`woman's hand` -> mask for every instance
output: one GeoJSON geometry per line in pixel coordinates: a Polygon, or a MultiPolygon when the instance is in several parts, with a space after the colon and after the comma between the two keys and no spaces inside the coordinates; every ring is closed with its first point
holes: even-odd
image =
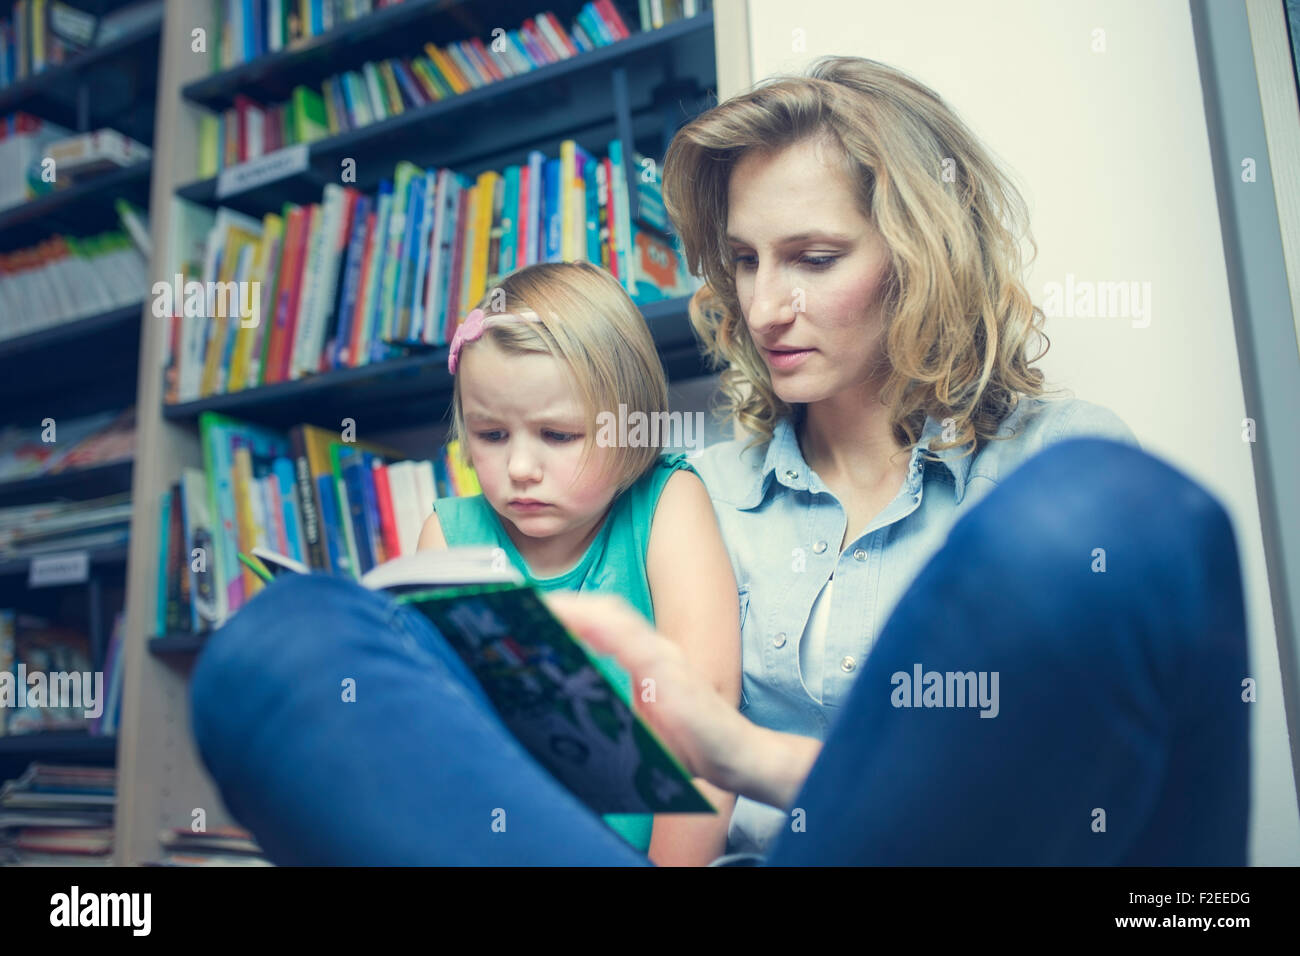
{"type": "Polygon", "coordinates": [[[581,595],[570,592],[550,592],[543,598],[562,623],[597,655],[612,655],[631,676],[636,710],[691,773],[729,791],[748,752],[755,727],[718,693],[709,680],[689,665],[680,647],[654,630],[623,598],[607,595],[581,595]]]}

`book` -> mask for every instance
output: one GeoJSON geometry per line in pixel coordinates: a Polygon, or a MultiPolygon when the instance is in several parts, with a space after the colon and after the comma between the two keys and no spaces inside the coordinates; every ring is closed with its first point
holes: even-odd
{"type": "Polygon", "coordinates": [[[79,134],[50,143],[47,147],[47,157],[54,162],[60,174],[68,174],[74,178],[93,175],[132,165],[150,159],[150,149],[114,129],[100,129],[79,134]]]}
{"type": "Polygon", "coordinates": [[[384,561],[382,553],[377,554],[375,546],[381,536],[380,523],[372,476],[374,459],[384,462],[403,458],[399,451],[368,442],[342,442],[331,440],[328,447],[331,473],[334,479],[341,530],[341,548],[345,562],[340,568],[358,576],[384,561]]]}
{"type": "Polygon", "coordinates": [[[300,86],[293,88],[290,103],[290,121],[295,143],[309,143],[330,135],[324,103],[319,93],[305,86],[300,86]]]}
{"type": "Polygon", "coordinates": [[[209,555],[208,564],[218,605],[217,624],[240,607],[251,595],[256,583],[251,575],[242,574],[236,554],[256,544],[248,539],[256,533],[250,501],[235,490],[251,475],[261,478],[276,458],[289,456],[292,452],[287,439],[274,430],[209,411],[200,414],[200,436],[207,487],[213,555],[209,555]],[[249,451],[249,472],[236,472],[236,452],[242,447],[249,451]]]}
{"type": "Polygon", "coordinates": [[[215,545],[216,537],[209,507],[211,498],[206,474],[201,469],[187,468],[182,471],[180,502],[182,510],[182,540],[180,560],[189,583],[190,607],[189,627],[192,633],[203,633],[215,628],[225,615],[225,595],[217,584],[218,556],[215,545]]]}
{"type": "MultiPolygon", "coordinates": [[[[706,813],[717,812],[692,783],[690,775],[605,676],[600,663],[551,612],[536,588],[527,585],[498,549],[486,546],[421,552],[382,563],[360,578],[361,586],[386,593],[426,617],[472,671],[506,727],[542,766],[595,813],[706,813]]],[[[263,567],[263,581],[306,570],[300,562],[262,549],[239,556],[248,568],[263,567]]]]}

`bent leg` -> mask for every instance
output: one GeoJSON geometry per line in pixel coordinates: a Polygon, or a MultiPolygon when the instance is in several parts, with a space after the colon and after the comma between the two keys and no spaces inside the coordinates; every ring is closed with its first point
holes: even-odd
{"type": "Polygon", "coordinates": [[[630,865],[646,863],[525,752],[497,717],[473,676],[427,620],[415,612],[347,580],[321,575],[293,575],[270,584],[209,639],[192,677],[192,721],[199,750],[229,810],[253,833],[273,863],[304,865],[630,865]]]}
{"type": "Polygon", "coordinates": [[[1083,438],[1060,443],[1027,462],[955,524],[947,542],[912,583],[884,628],[794,807],[804,810],[805,832],[783,832],[769,860],[773,864],[995,864],[1245,865],[1249,781],[1248,706],[1241,701],[1241,681],[1248,673],[1240,573],[1231,526],[1221,506],[1190,480],[1147,454],[1117,443],[1083,438]],[[948,680],[947,673],[985,675],[985,701],[951,707],[966,680],[948,680]],[[941,691],[925,674],[944,674],[941,691]]]}

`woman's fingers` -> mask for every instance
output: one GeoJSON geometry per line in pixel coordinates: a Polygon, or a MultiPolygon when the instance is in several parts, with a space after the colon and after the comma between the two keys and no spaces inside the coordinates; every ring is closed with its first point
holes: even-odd
{"type": "Polygon", "coordinates": [[[577,637],[597,654],[614,656],[629,673],[637,673],[653,666],[673,645],[651,628],[647,621],[623,599],[612,595],[581,595],[569,592],[549,592],[543,598],[559,620],[577,637]]]}
{"type": "Polygon", "coordinates": [[[551,592],[543,597],[559,620],[596,654],[613,656],[632,678],[634,689],[653,688],[639,696],[635,709],[694,774],[712,779],[738,743],[739,737],[749,725],[703,676],[690,667],[678,646],[653,629],[647,621],[623,599],[616,596],[551,592]]]}

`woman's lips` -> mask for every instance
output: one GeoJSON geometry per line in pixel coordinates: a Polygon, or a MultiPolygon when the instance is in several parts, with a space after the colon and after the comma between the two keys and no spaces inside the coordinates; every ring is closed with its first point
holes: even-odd
{"type": "Polygon", "coordinates": [[[763,349],[764,355],[768,363],[772,368],[783,371],[792,369],[800,365],[813,353],[814,349],[804,349],[793,351],[778,351],[763,349]]]}

